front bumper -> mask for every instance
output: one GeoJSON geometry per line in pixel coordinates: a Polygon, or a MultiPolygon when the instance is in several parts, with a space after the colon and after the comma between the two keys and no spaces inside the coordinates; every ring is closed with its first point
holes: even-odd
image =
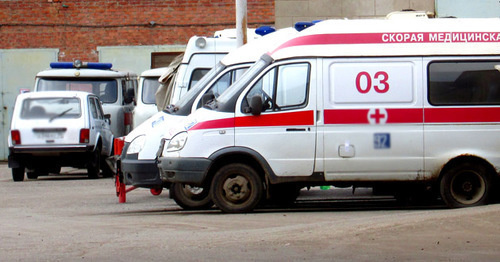
{"type": "Polygon", "coordinates": [[[126,154],[130,143],[125,143],[123,147],[122,152],[120,164],[120,169],[123,175],[124,179],[124,183],[127,185],[132,185],[136,187],[154,188],[163,187],[163,183],[160,176],[156,161],[155,159],[138,159],[138,154],[126,154]]]}
{"type": "Polygon", "coordinates": [[[161,178],[169,182],[183,183],[200,186],[202,185],[206,176],[208,170],[212,163],[212,160],[205,158],[176,158],[163,157],[159,158],[158,167],[160,172],[161,178]]]}

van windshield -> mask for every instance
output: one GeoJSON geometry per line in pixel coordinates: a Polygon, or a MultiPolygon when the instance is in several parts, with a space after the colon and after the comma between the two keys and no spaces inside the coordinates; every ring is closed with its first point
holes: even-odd
{"type": "Polygon", "coordinates": [[[158,89],[160,85],[160,82],[158,81],[159,77],[147,77],[143,79],[142,98],[142,102],[145,104],[155,104],[156,102],[155,94],[158,89]]]}
{"type": "Polygon", "coordinates": [[[219,62],[196,83],[175,105],[166,106],[168,107],[164,111],[171,114],[182,115],[188,116],[191,112],[191,108],[194,102],[198,96],[209,82],[213,80],[216,76],[226,68],[226,66],[219,62]]]}
{"type": "Polygon", "coordinates": [[[98,96],[102,103],[115,103],[118,98],[118,90],[117,81],[114,79],[105,79],[99,78],[93,79],[85,78],[87,79],[67,78],[63,79],[41,78],[38,82],[36,90],[39,91],[82,91],[92,93],[98,96]]]}
{"type": "Polygon", "coordinates": [[[258,76],[267,66],[273,62],[273,60],[268,54],[264,54],[261,58],[254,63],[241,77],[241,78],[228,88],[227,91],[222,93],[214,102],[210,104],[207,108],[223,112],[234,112],[235,108],[236,101],[241,93],[250,82],[258,76]]]}

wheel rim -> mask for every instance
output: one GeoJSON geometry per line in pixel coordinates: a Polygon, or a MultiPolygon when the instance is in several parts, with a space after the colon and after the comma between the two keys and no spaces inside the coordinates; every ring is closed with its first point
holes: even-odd
{"type": "Polygon", "coordinates": [[[484,195],[486,191],[486,185],[484,180],[482,176],[478,173],[474,171],[470,170],[466,170],[461,172],[454,176],[451,182],[451,194],[454,199],[458,202],[462,204],[467,205],[473,204],[481,200],[484,195]]]}
{"type": "Polygon", "coordinates": [[[183,185],[183,192],[184,192],[186,196],[192,197],[194,196],[198,196],[202,194],[204,189],[201,187],[195,187],[188,185],[183,185]]]}
{"type": "Polygon", "coordinates": [[[227,200],[233,203],[243,202],[249,198],[251,194],[251,189],[249,186],[249,182],[247,178],[238,174],[237,176],[231,177],[226,180],[223,185],[223,189],[225,197],[227,200]]]}

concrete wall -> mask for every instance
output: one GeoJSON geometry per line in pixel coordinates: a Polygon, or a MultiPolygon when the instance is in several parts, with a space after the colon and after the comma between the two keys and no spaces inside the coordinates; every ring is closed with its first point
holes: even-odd
{"type": "Polygon", "coordinates": [[[277,28],[281,28],[290,26],[299,21],[310,21],[319,19],[342,18],[350,18],[348,19],[362,18],[385,17],[388,13],[405,9],[412,9],[422,11],[427,11],[434,12],[434,0],[275,0],[275,24],[277,28]]]}
{"type": "Polygon", "coordinates": [[[13,109],[17,95],[23,90],[33,90],[35,75],[40,71],[49,67],[49,63],[57,61],[58,49],[26,49],[4,50],[0,50],[0,112],[0,160],[6,160],[8,155],[8,149],[7,138],[10,131],[10,123],[13,109]]]}

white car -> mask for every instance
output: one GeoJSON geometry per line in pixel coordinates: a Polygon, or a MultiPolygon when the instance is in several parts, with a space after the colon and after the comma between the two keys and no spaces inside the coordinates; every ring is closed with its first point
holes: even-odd
{"type": "Polygon", "coordinates": [[[49,91],[28,93],[18,95],[12,116],[11,129],[8,140],[9,148],[8,164],[12,171],[13,181],[23,181],[25,171],[27,171],[27,177],[33,179],[51,173],[59,173],[62,166],[66,166],[87,169],[89,178],[97,178],[102,168],[104,175],[111,175],[111,171],[104,160],[112,154],[113,144],[113,133],[111,132],[109,115],[104,115],[100,100],[97,96],[91,93],[76,91],[49,91]]]}

